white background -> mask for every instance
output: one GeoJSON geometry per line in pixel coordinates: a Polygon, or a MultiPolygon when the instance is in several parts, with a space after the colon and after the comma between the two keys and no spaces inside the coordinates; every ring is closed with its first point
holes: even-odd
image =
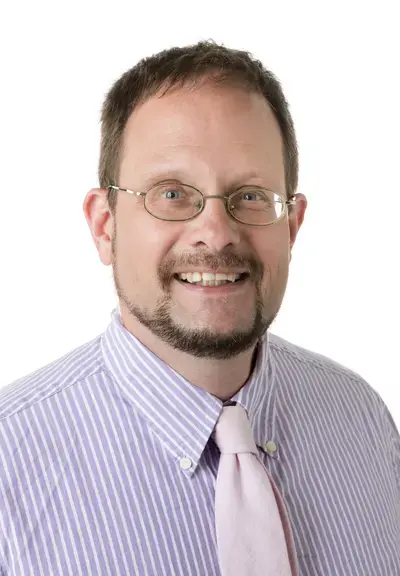
{"type": "Polygon", "coordinates": [[[307,195],[309,207],[293,253],[289,285],[281,312],[271,331],[297,344],[325,354],[360,373],[382,397],[400,426],[399,325],[400,317],[399,192],[400,120],[398,2],[289,2],[285,1],[209,2],[101,2],[36,0],[1,4],[1,86],[0,97],[1,227],[2,267],[0,289],[1,323],[0,387],[40,367],[98,335],[107,325],[116,302],[110,269],[100,263],[81,209],[85,191],[98,184],[99,112],[106,91],[115,80],[142,57],[165,48],[211,38],[230,47],[249,50],[279,76],[291,106],[299,138],[301,167],[299,191],[307,195]]]}

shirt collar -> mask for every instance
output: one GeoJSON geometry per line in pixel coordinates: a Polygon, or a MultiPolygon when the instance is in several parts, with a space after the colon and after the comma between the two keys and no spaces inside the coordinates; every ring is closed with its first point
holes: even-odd
{"type": "MultiPolygon", "coordinates": [[[[137,412],[139,417],[144,418],[151,429],[164,445],[171,455],[178,459],[189,458],[193,464],[190,469],[185,471],[188,475],[193,474],[220,415],[224,404],[220,399],[192,384],[156,356],[124,327],[119,308],[112,311],[112,320],[103,335],[101,343],[104,360],[107,369],[118,386],[123,397],[137,412]]],[[[259,343],[255,365],[250,379],[228,402],[238,402],[247,412],[256,444],[262,448],[272,437],[274,412],[273,408],[274,388],[268,353],[269,346],[268,331],[259,343]]]]}

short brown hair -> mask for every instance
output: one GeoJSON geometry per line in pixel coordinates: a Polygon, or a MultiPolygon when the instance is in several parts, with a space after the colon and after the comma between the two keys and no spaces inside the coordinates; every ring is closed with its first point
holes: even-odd
{"type": "MultiPolygon", "coordinates": [[[[101,144],[99,166],[99,182],[102,189],[112,184],[118,184],[124,129],[131,114],[136,105],[162,90],[164,95],[169,89],[204,79],[219,83],[235,83],[261,94],[266,98],[274,113],[280,127],[284,146],[284,161],[287,199],[293,198],[297,188],[298,180],[298,149],[293,121],[279,80],[248,52],[231,49],[211,41],[202,41],[197,44],[183,47],[175,47],[143,59],[125,73],[113,84],[104,101],[101,116],[101,144]]],[[[108,197],[111,212],[115,213],[116,201],[116,192],[111,190],[108,197]]]]}

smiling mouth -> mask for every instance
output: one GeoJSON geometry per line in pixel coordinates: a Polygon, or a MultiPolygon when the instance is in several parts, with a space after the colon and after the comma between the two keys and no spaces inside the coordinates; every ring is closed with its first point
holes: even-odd
{"type": "Polygon", "coordinates": [[[174,279],[180,282],[200,286],[205,286],[209,287],[241,283],[245,281],[250,275],[247,273],[235,274],[220,274],[202,273],[174,274],[174,279]]]}

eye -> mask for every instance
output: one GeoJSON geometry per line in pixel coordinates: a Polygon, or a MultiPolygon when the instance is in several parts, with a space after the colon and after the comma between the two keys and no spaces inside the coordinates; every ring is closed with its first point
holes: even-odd
{"type": "Polygon", "coordinates": [[[268,193],[265,189],[248,188],[246,189],[238,190],[232,197],[232,202],[236,207],[258,209],[265,209],[266,206],[271,204],[271,193],[268,193]]]}
{"type": "Polygon", "coordinates": [[[242,193],[242,200],[252,202],[252,201],[256,201],[265,200],[265,194],[261,192],[251,191],[246,191],[242,193]]]}
{"type": "Polygon", "coordinates": [[[175,188],[168,188],[161,191],[160,196],[165,199],[169,199],[173,200],[178,199],[185,197],[185,194],[183,190],[179,190],[175,188]]]}

